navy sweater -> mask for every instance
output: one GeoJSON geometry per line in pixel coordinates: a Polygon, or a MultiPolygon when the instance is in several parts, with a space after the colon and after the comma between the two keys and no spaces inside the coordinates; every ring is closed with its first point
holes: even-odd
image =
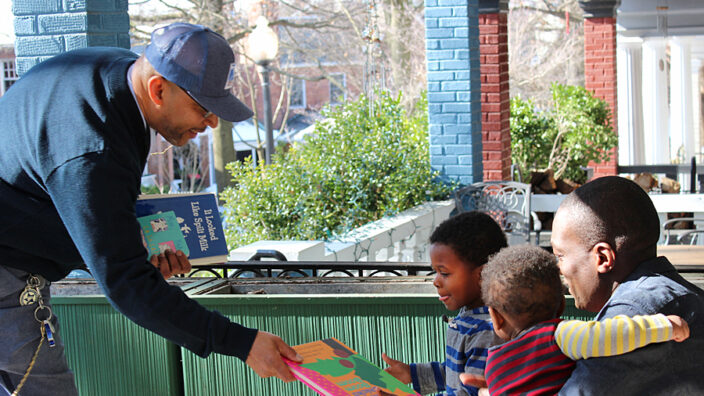
{"type": "Polygon", "coordinates": [[[168,285],[155,267],[150,264],[141,240],[135,209],[142,173],[149,151],[149,136],[127,83],[126,72],[137,56],[128,50],[94,47],[61,54],[37,65],[12,86],[0,101],[0,265],[40,274],[52,282],[58,280],[85,263],[113,306],[136,323],[204,357],[214,352],[246,358],[257,332],[231,322],[219,313],[209,311],[185,295],[180,288],[168,285]]]}

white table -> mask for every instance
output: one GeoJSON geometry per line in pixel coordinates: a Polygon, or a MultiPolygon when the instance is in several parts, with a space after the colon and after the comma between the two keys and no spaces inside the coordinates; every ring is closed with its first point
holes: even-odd
{"type": "MultiPolygon", "coordinates": [[[[699,193],[695,194],[685,193],[679,194],[649,194],[658,213],[663,214],[670,212],[693,212],[704,218],[704,194],[699,193]]],[[[558,194],[531,194],[531,211],[538,212],[555,212],[566,195],[558,194]]]]}
{"type": "Polygon", "coordinates": [[[690,265],[695,266],[697,265],[704,266],[704,246],[694,245],[659,245],[657,252],[658,256],[665,256],[673,265],[680,266],[688,266],[690,265]]]}

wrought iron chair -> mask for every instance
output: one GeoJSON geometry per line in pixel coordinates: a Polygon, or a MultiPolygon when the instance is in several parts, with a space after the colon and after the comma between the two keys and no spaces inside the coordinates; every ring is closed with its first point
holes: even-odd
{"type": "Polygon", "coordinates": [[[531,186],[524,183],[509,181],[490,181],[488,182],[480,182],[469,185],[455,191],[454,196],[457,213],[475,210],[486,213],[496,220],[506,234],[509,245],[531,243],[531,231],[535,231],[535,244],[539,245],[539,236],[542,225],[535,213],[531,212],[530,206],[531,186]],[[531,228],[531,219],[533,223],[531,228]]]}
{"type": "Polygon", "coordinates": [[[686,217],[674,218],[666,221],[662,224],[663,236],[663,245],[700,245],[704,244],[704,229],[696,226],[698,225],[704,225],[704,219],[700,218],[686,217]],[[695,229],[676,229],[672,228],[673,224],[680,222],[690,222],[695,225],[695,229]]]}

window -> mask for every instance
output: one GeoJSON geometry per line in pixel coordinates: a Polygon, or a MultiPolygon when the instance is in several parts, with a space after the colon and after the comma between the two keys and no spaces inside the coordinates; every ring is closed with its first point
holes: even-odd
{"type": "Polygon", "coordinates": [[[2,60],[2,75],[0,81],[0,96],[4,94],[10,87],[13,83],[19,79],[19,77],[16,72],[15,60],[9,59],[11,60],[2,60]]]}
{"type": "Polygon", "coordinates": [[[305,80],[293,78],[291,80],[289,92],[289,106],[293,108],[303,108],[306,106],[305,95],[305,80]]]}
{"type": "Polygon", "coordinates": [[[329,78],[330,92],[330,103],[335,104],[342,103],[346,98],[346,75],[341,73],[337,74],[331,74],[329,78]]]}

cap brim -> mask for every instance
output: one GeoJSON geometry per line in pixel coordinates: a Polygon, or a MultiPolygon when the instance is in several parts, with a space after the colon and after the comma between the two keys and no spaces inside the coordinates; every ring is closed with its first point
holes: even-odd
{"type": "Polygon", "coordinates": [[[197,101],[197,102],[220,118],[232,122],[239,122],[251,118],[253,114],[252,110],[251,110],[232,94],[221,97],[211,97],[194,95],[190,93],[197,101]]]}

